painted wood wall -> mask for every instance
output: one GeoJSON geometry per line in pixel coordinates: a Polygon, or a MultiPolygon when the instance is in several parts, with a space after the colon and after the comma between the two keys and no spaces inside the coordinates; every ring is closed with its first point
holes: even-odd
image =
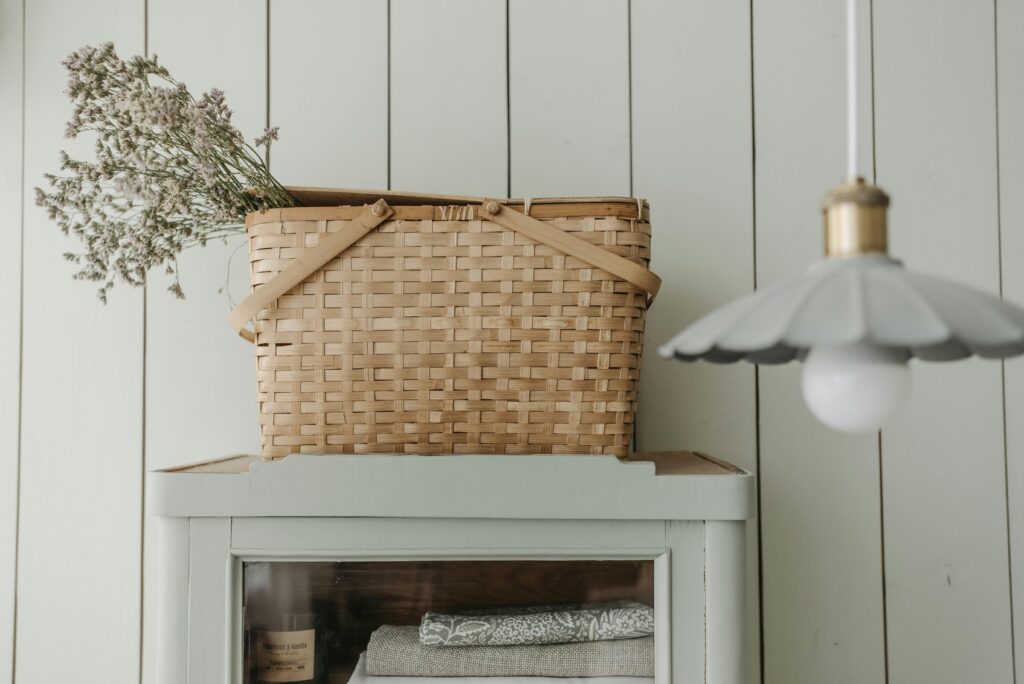
{"type": "MultiPolygon", "coordinates": [[[[155,666],[147,637],[154,629],[152,570],[158,563],[143,510],[145,470],[257,449],[252,353],[226,327],[225,281],[237,300],[247,290],[245,259],[238,239],[188,255],[180,265],[187,301],[174,301],[157,275],[145,292],[119,288],[105,308],[60,259],[69,244],[32,202],[32,189],[55,164],[67,111],[60,58],[81,45],[113,39],[124,53],[153,52],[194,89],[224,88],[245,134],[253,137],[269,122],[282,128],[271,169],[287,183],[502,195],[635,194],[652,200],[656,268],[666,285],[649,321],[649,351],[702,312],[738,294],[796,272],[821,253],[817,202],[843,172],[843,9],[841,0],[93,0],[0,0],[0,311],[0,655],[0,682],[151,681],[155,666]]],[[[758,472],[760,518],[749,526],[750,681],[768,684],[1015,682],[1014,662],[1024,662],[1024,629],[1013,630],[1024,580],[1024,361],[915,367],[915,392],[905,416],[880,435],[852,438],[828,432],[809,416],[798,394],[798,368],[683,366],[646,355],[638,426],[640,449],[700,448],[758,472]]],[[[874,126],[863,152],[877,181],[894,195],[892,244],[906,262],[1024,302],[1024,1],[873,0],[863,54],[873,97],[864,107],[874,126]]]]}

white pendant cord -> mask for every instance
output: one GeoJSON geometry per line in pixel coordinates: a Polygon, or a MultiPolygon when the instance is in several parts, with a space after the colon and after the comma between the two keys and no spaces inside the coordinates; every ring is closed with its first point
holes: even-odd
{"type": "Polygon", "coordinates": [[[858,4],[857,0],[847,0],[847,120],[847,179],[854,179],[861,175],[859,155],[859,97],[860,93],[859,80],[859,67],[858,4]]]}

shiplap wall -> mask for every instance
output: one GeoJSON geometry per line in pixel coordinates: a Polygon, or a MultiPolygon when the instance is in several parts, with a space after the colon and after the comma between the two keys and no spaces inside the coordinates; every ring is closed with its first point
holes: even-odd
{"type": "MultiPolygon", "coordinates": [[[[247,290],[245,256],[237,239],[186,255],[180,266],[187,301],[171,299],[158,275],[144,293],[120,288],[103,308],[59,256],[70,246],[32,201],[32,189],[55,164],[67,111],[60,58],[82,44],[114,39],[122,53],[153,52],[193,89],[224,88],[244,132],[252,138],[269,122],[283,129],[271,158],[272,171],[286,183],[497,195],[636,194],[653,202],[655,268],[665,279],[663,294],[650,314],[639,418],[640,449],[700,448],[758,472],[760,517],[749,526],[750,682],[868,684],[1013,682],[1015,661],[1024,663],[1024,630],[1014,631],[1013,589],[1023,593],[1024,489],[1024,362],[918,365],[911,407],[895,425],[878,436],[848,437],[826,431],[809,416],[799,397],[798,368],[714,367],[663,362],[650,351],[687,322],[728,298],[796,272],[819,255],[821,247],[817,202],[843,171],[843,0],[44,0],[42,0],[0,0],[0,306],[7,315],[0,336],[0,682],[150,681],[156,666],[146,639],[156,620],[150,575],[157,562],[144,510],[144,470],[258,449],[252,356],[224,323],[229,292],[240,298],[247,290]]],[[[864,104],[874,132],[863,144],[873,177],[894,196],[891,244],[908,263],[1024,300],[1024,1],[876,0],[865,3],[864,72],[872,75],[871,98],[864,104]]]]}

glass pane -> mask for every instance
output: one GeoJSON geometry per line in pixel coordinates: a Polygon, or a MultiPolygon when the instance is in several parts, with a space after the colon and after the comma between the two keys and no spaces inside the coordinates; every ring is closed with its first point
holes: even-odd
{"type": "MultiPolygon", "coordinates": [[[[595,615],[606,623],[611,603],[638,602],[645,619],[654,603],[653,560],[577,560],[569,561],[519,561],[245,562],[244,567],[244,684],[261,684],[265,682],[348,682],[374,631],[385,625],[419,626],[425,612],[458,613],[476,609],[488,614],[497,609],[585,604],[578,614],[590,620],[595,615]]],[[[590,635],[571,637],[572,641],[590,641],[596,620],[591,622],[590,635]]],[[[629,637],[650,633],[622,626],[621,619],[615,629],[635,630],[629,637]]],[[[562,637],[529,637],[566,641],[562,637]]],[[[601,639],[620,638],[602,633],[601,639]]],[[[625,611],[614,612],[617,620],[625,611]]],[[[639,640],[628,645],[637,649],[639,640]]],[[[474,648],[450,645],[445,648],[474,648]]]]}

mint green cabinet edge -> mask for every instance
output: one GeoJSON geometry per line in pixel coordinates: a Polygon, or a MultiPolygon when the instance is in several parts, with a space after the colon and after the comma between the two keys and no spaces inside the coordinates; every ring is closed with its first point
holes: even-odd
{"type": "Polygon", "coordinates": [[[522,519],[747,520],[753,515],[753,477],[744,471],[712,475],[655,475],[654,465],[648,462],[624,463],[613,457],[564,455],[524,456],[429,456],[295,455],[280,461],[254,462],[249,473],[231,474],[156,471],[148,474],[147,508],[150,515],[177,517],[369,517],[522,519]]]}

